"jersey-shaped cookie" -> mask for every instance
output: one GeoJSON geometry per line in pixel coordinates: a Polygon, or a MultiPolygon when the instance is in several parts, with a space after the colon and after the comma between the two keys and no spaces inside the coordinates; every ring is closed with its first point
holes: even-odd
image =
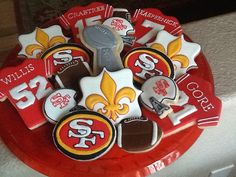
{"type": "Polygon", "coordinates": [[[71,89],[60,89],[56,90],[47,97],[44,102],[43,107],[43,112],[45,116],[49,121],[49,122],[54,123],[58,122],[62,117],[69,113],[70,110],[74,108],[77,104],[75,99],[76,91],[75,91],[71,89]]]}
{"type": "Polygon", "coordinates": [[[70,39],[63,35],[61,27],[58,25],[54,25],[47,28],[39,28],[37,27],[33,32],[28,34],[20,35],[18,39],[22,48],[18,55],[22,55],[27,57],[28,58],[41,58],[42,54],[47,50],[50,48],[59,44],[66,43],[70,39]]]}
{"type": "Polygon", "coordinates": [[[42,106],[45,95],[46,97],[52,90],[52,86],[47,78],[49,74],[47,68],[48,68],[46,64],[43,60],[29,59],[25,59],[20,65],[12,67],[8,67],[1,69],[0,74],[0,94],[2,98],[8,98],[9,100],[14,106],[29,129],[34,129],[46,122],[46,120],[42,112],[42,106]]]}
{"type": "Polygon", "coordinates": [[[81,34],[81,40],[84,45],[88,48],[94,52],[93,65],[93,73],[96,75],[100,73],[103,70],[104,66],[107,70],[112,71],[116,71],[123,68],[123,65],[120,56],[120,52],[122,51],[123,47],[123,43],[122,39],[114,30],[107,26],[103,25],[94,25],[92,26],[86,27],[81,34]]]}
{"type": "Polygon", "coordinates": [[[139,118],[129,118],[125,119],[120,123],[117,126],[117,142],[119,147],[128,152],[133,153],[139,153],[146,152],[151,150],[158,145],[162,138],[162,132],[158,126],[156,122],[146,119],[148,118],[141,117],[139,118]]]}
{"type": "Polygon", "coordinates": [[[138,102],[138,98],[141,93],[141,91],[135,88],[133,84],[133,77],[132,72],[128,69],[123,69],[119,71],[114,72],[110,72],[104,69],[101,74],[96,77],[85,77],[80,81],[80,85],[83,95],[82,100],[78,103],[90,110],[96,111],[104,115],[114,122],[115,124],[125,118],[134,117],[140,117],[141,113],[140,108],[138,102]]]}
{"type": "Polygon", "coordinates": [[[93,2],[95,3],[92,3],[87,6],[77,6],[70,9],[64,14],[60,16],[59,21],[60,23],[64,28],[72,31],[74,41],[78,43],[80,42],[80,34],[83,30],[85,27],[93,25],[100,24],[106,19],[112,16],[113,11],[113,7],[107,4],[102,3],[98,2],[93,2]]]}
{"type": "Polygon", "coordinates": [[[196,55],[197,56],[200,52],[201,48],[199,44],[191,42],[187,42],[184,38],[184,36],[182,35],[178,37],[172,35],[166,31],[162,30],[157,34],[156,39],[151,43],[146,45],[151,47],[164,53],[170,58],[174,65],[176,78],[184,74],[189,70],[198,66],[195,62],[196,55]]]}
{"type": "Polygon", "coordinates": [[[178,35],[182,34],[182,29],[177,19],[174,17],[164,15],[160,10],[153,8],[149,8],[145,9],[137,9],[134,14],[132,18],[133,23],[134,23],[136,41],[133,47],[136,47],[145,46],[145,44],[151,42],[156,36],[158,32],[164,29],[173,35],[178,35]]]}
{"type": "MultiPolygon", "coordinates": [[[[215,126],[219,123],[222,106],[221,102],[214,94],[214,90],[212,84],[202,79],[195,76],[189,74],[185,74],[179,78],[176,82],[178,87],[180,91],[186,94],[185,98],[188,100],[187,103],[184,101],[180,104],[175,105],[171,105],[173,112],[168,115],[166,119],[157,119],[156,114],[144,108],[142,110],[143,115],[153,120],[156,120],[158,124],[163,131],[165,136],[169,136],[172,134],[176,133],[189,127],[195,125],[201,128],[205,128],[215,126]]],[[[182,99],[183,95],[181,92],[180,96],[180,100],[182,99]]]]}
{"type": "Polygon", "coordinates": [[[56,146],[59,150],[61,152],[65,155],[75,160],[84,161],[89,161],[97,159],[105,154],[111,149],[115,142],[116,138],[116,130],[113,124],[104,116],[98,113],[90,111],[79,111],[68,114],[59,121],[56,125],[53,132],[53,139],[56,146]]]}
{"type": "Polygon", "coordinates": [[[164,118],[165,117],[171,112],[172,112],[172,108],[169,106],[177,102],[179,97],[179,93],[178,88],[174,81],[170,78],[165,76],[154,76],[156,77],[152,77],[145,82],[144,83],[141,89],[143,92],[141,95],[141,100],[142,104],[150,110],[155,111],[160,118],[164,118]]]}

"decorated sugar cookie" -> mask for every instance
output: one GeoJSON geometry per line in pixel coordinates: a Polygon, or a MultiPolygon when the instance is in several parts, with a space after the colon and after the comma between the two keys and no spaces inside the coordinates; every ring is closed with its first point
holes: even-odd
{"type": "Polygon", "coordinates": [[[69,89],[59,89],[57,90],[56,90],[52,93],[45,99],[43,107],[43,111],[45,116],[51,123],[55,123],[59,121],[62,117],[69,113],[69,111],[77,105],[77,104],[74,98],[76,93],[76,91],[69,89]]]}
{"type": "Polygon", "coordinates": [[[106,19],[112,16],[113,11],[113,7],[111,5],[98,2],[94,2],[86,6],[77,6],[70,9],[64,14],[59,18],[59,23],[66,29],[68,29],[72,31],[74,41],[78,43],[80,42],[80,35],[85,27],[93,25],[100,24],[106,19]]]}
{"type": "Polygon", "coordinates": [[[22,55],[27,57],[30,58],[41,58],[42,54],[48,49],[59,44],[66,43],[70,39],[63,35],[61,27],[58,25],[54,25],[47,28],[39,28],[37,27],[33,32],[28,34],[20,35],[18,39],[22,48],[18,55],[22,55]]]}
{"type": "Polygon", "coordinates": [[[90,76],[90,69],[87,63],[86,62],[76,61],[73,65],[73,63],[70,65],[67,64],[65,68],[63,67],[55,76],[55,87],[58,88],[68,88],[73,89],[77,91],[79,90],[79,83],[80,79],[86,76],[90,76]]]}
{"type": "Polygon", "coordinates": [[[214,91],[212,85],[208,82],[202,79],[195,76],[189,74],[185,74],[179,78],[176,82],[178,87],[180,91],[180,101],[182,98],[182,104],[177,103],[176,105],[171,105],[173,112],[167,115],[168,118],[162,119],[156,119],[156,114],[152,112],[147,110],[146,108],[142,108],[143,115],[153,120],[156,120],[158,124],[163,131],[165,136],[169,136],[180,131],[185,129],[191,126],[196,125],[200,128],[205,128],[215,126],[217,126],[219,122],[221,111],[221,101],[214,95],[214,91]]]}
{"type": "Polygon", "coordinates": [[[105,69],[96,77],[86,77],[80,80],[80,84],[83,95],[83,99],[78,103],[90,110],[96,111],[104,115],[116,124],[120,121],[125,118],[132,117],[141,117],[141,111],[138,102],[138,98],[141,93],[141,91],[135,88],[133,84],[133,77],[132,72],[128,69],[123,69],[119,71],[114,72],[110,72],[105,69]]]}
{"type": "Polygon", "coordinates": [[[136,41],[133,47],[138,47],[143,46],[147,43],[149,43],[153,40],[154,40],[158,32],[164,29],[173,35],[177,36],[181,34],[182,34],[182,29],[177,19],[174,17],[164,15],[160,10],[152,8],[149,8],[145,9],[137,9],[134,14],[132,18],[132,20],[134,23],[136,41]]]}
{"type": "Polygon", "coordinates": [[[120,52],[122,51],[123,47],[123,43],[121,37],[113,30],[107,26],[103,25],[93,25],[95,26],[90,26],[85,28],[81,34],[81,40],[84,45],[88,48],[94,52],[93,65],[93,73],[96,75],[100,73],[103,69],[105,66],[107,70],[112,71],[116,71],[123,68],[123,65],[120,56],[120,52]]]}
{"type": "Polygon", "coordinates": [[[63,154],[75,160],[84,161],[91,161],[97,159],[105,154],[111,149],[115,142],[116,136],[116,130],[113,124],[104,116],[98,113],[90,111],[78,111],[69,114],[62,118],[56,125],[53,132],[53,139],[56,146],[63,154]]]}
{"type": "Polygon", "coordinates": [[[117,143],[119,147],[128,152],[133,153],[139,153],[146,152],[151,150],[158,145],[162,138],[162,132],[160,128],[158,126],[156,122],[149,120],[148,119],[143,117],[138,117],[140,118],[129,118],[125,119],[120,123],[117,126],[117,143]]]}
{"type": "Polygon", "coordinates": [[[169,77],[173,79],[175,77],[174,74],[174,69],[173,65],[171,61],[167,56],[160,52],[149,48],[136,48],[127,53],[124,58],[124,66],[131,69],[133,73],[134,77],[134,80],[140,84],[142,84],[149,78],[155,76],[161,75],[169,77]]]}
{"type": "Polygon", "coordinates": [[[126,9],[124,8],[113,8],[113,15],[111,16],[116,17],[120,17],[127,20],[129,23],[132,23],[131,16],[130,12],[126,9]]]}
{"type": "Polygon", "coordinates": [[[184,38],[183,34],[179,37],[174,36],[164,30],[161,30],[157,35],[155,40],[152,43],[146,44],[150,47],[160,51],[165,54],[170,58],[174,65],[175,69],[176,78],[184,74],[189,70],[198,66],[195,62],[196,55],[197,56],[200,52],[201,48],[199,44],[191,42],[187,42],[184,38]]]}
{"type": "Polygon", "coordinates": [[[11,102],[18,112],[26,125],[29,129],[33,129],[38,127],[46,122],[46,120],[42,112],[42,107],[43,101],[46,96],[52,92],[52,86],[47,78],[50,73],[48,73],[48,67],[43,60],[29,59],[25,59],[20,65],[9,67],[4,68],[0,70],[0,89],[1,101],[7,98],[11,102]]]}
{"type": "Polygon", "coordinates": [[[46,61],[44,62],[49,62],[49,63],[51,66],[52,73],[56,74],[57,72],[61,72],[67,68],[78,64],[78,61],[83,62],[90,63],[90,57],[88,52],[84,49],[79,46],[79,45],[71,43],[69,44],[60,44],[56,46],[51,48],[44,53],[44,54],[40,57],[46,61]]]}
{"type": "Polygon", "coordinates": [[[178,101],[179,95],[178,88],[174,81],[168,77],[164,76],[156,76],[149,79],[145,82],[144,83],[141,88],[143,92],[140,97],[142,102],[144,106],[148,108],[149,110],[154,111],[157,113],[158,117],[163,118],[167,116],[171,111],[172,113],[172,109],[170,106],[178,101]]]}
{"type": "Polygon", "coordinates": [[[130,34],[134,34],[135,31],[131,23],[127,20],[123,18],[119,17],[111,17],[103,22],[103,25],[106,25],[113,29],[122,37],[124,44],[132,45],[135,39],[135,37],[130,35],[130,34]]]}

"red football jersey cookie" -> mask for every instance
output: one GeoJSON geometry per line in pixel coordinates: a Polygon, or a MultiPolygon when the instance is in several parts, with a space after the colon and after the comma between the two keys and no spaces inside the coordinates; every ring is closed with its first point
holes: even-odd
{"type": "Polygon", "coordinates": [[[112,16],[113,11],[113,7],[107,4],[97,2],[93,2],[95,3],[92,3],[87,6],[77,6],[70,9],[64,14],[59,18],[60,25],[61,25],[66,29],[71,29],[71,30],[73,34],[73,38],[76,42],[80,42],[79,36],[79,32],[80,34],[84,28],[84,27],[92,25],[100,24],[106,19],[112,16]]]}
{"type": "Polygon", "coordinates": [[[3,97],[8,98],[10,102],[14,105],[18,112],[29,129],[33,129],[41,125],[46,122],[46,120],[42,112],[42,106],[45,95],[46,96],[52,91],[52,87],[47,78],[50,73],[48,73],[48,68],[43,60],[31,59],[25,59],[20,65],[12,67],[8,67],[4,68],[0,71],[0,92],[3,97]]]}
{"type": "Polygon", "coordinates": [[[143,115],[153,120],[156,120],[158,124],[163,131],[165,137],[187,128],[191,126],[196,125],[200,128],[204,128],[218,125],[220,117],[222,106],[220,99],[215,96],[213,91],[212,84],[200,78],[193,76],[189,74],[185,74],[176,81],[180,91],[182,91],[186,94],[188,98],[188,102],[186,104],[179,106],[171,106],[174,112],[170,114],[164,119],[158,118],[156,114],[151,112],[144,108],[142,110],[143,115]]]}
{"type": "Polygon", "coordinates": [[[159,31],[164,29],[173,35],[178,35],[182,34],[182,28],[179,23],[177,19],[174,17],[164,15],[160,10],[152,8],[148,8],[146,9],[137,9],[134,14],[132,18],[132,22],[135,24],[134,29],[135,27],[135,32],[136,42],[134,46],[134,47],[143,46],[147,43],[151,42],[156,36],[158,32],[159,31]]]}

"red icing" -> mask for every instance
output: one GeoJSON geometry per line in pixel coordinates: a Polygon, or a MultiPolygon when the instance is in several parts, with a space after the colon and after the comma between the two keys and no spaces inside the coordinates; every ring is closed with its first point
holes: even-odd
{"type": "Polygon", "coordinates": [[[9,67],[3,68],[0,72],[0,92],[7,97],[17,110],[19,114],[20,114],[26,125],[30,130],[46,122],[45,118],[42,112],[42,106],[44,98],[50,91],[52,87],[50,83],[48,82],[47,78],[48,72],[48,68],[45,64],[43,60],[33,59],[25,59],[21,64],[13,67],[9,67]],[[42,85],[42,90],[41,88],[42,85]]]}
{"type": "Polygon", "coordinates": [[[71,65],[77,65],[79,60],[80,61],[89,63],[90,62],[90,58],[88,52],[82,48],[75,44],[62,44],[52,48],[47,51],[42,55],[42,59],[44,59],[46,63],[47,62],[50,67],[51,68],[49,68],[52,74],[54,74],[63,70],[71,65]]]}
{"type": "Polygon", "coordinates": [[[59,20],[61,26],[62,25],[65,29],[69,29],[71,30],[73,34],[73,38],[75,42],[80,42],[79,35],[79,34],[84,27],[101,23],[102,22],[106,19],[112,16],[113,11],[113,7],[107,4],[97,2],[93,2],[95,3],[92,3],[87,6],[77,6],[72,8],[62,15],[59,20]]]}
{"type": "MultiPolygon", "coordinates": [[[[89,177],[98,176],[134,176],[138,174],[140,176],[146,176],[159,170],[172,163],[180,157],[185,152],[186,152],[197,139],[202,131],[195,126],[193,126],[183,131],[166,138],[162,140],[160,144],[151,151],[147,153],[137,154],[130,154],[123,151],[115,145],[106,155],[96,161],[88,162],[78,162],[68,158],[60,153],[55,147],[51,138],[51,134],[53,127],[51,124],[47,124],[33,131],[26,129],[24,124],[20,120],[20,116],[16,114],[16,111],[12,108],[8,102],[0,103],[0,132],[2,139],[6,144],[14,153],[19,158],[28,165],[44,174],[52,177],[71,176],[85,176],[89,177]]],[[[203,54],[201,52],[196,61],[199,68],[195,70],[191,70],[190,73],[210,82],[209,84],[213,85],[213,80],[210,68],[203,54]]],[[[16,54],[19,50],[19,46],[8,56],[7,64],[15,62],[16,54]]]]}
{"type": "Polygon", "coordinates": [[[136,41],[133,47],[135,47],[144,46],[145,44],[150,42],[155,39],[157,32],[164,29],[168,32],[173,35],[178,35],[182,34],[182,29],[177,19],[174,17],[164,15],[160,10],[152,8],[147,8],[145,9],[137,9],[134,14],[132,18],[132,20],[134,23],[136,41]]]}
{"type": "Polygon", "coordinates": [[[146,80],[152,76],[158,75],[162,75],[173,78],[174,76],[174,72],[173,65],[171,61],[166,55],[164,59],[164,55],[158,51],[152,49],[146,48],[138,48],[131,51],[124,57],[124,66],[130,68],[133,73],[134,80],[138,82],[138,83],[142,83],[146,80]]]}
{"type": "Polygon", "coordinates": [[[71,148],[72,148],[78,151],[85,151],[83,152],[95,150],[101,147],[106,143],[108,142],[110,137],[111,137],[113,132],[109,131],[109,127],[110,125],[98,120],[95,120],[91,118],[82,118],[85,120],[93,121],[93,125],[89,125],[83,122],[81,122],[77,123],[81,126],[84,126],[90,128],[92,132],[85,138],[92,138],[95,136],[96,139],[95,144],[93,144],[89,141],[85,141],[87,142],[85,144],[89,146],[89,148],[74,147],[74,145],[79,143],[80,142],[80,138],[74,137],[68,137],[68,135],[69,131],[73,131],[74,134],[78,134],[78,129],[74,129],[69,126],[69,125],[71,121],[67,122],[63,125],[59,131],[60,131],[60,138],[62,141],[64,143],[71,148]],[[104,134],[104,138],[100,138],[102,137],[98,135],[100,134],[94,134],[93,131],[97,131],[105,133],[104,134]]]}
{"type": "MultiPolygon", "coordinates": [[[[166,136],[168,136],[174,133],[186,128],[190,126],[196,125],[200,128],[203,128],[218,125],[220,117],[222,104],[220,100],[215,96],[213,91],[212,84],[200,78],[189,74],[185,74],[176,81],[180,91],[184,91],[188,96],[189,100],[187,104],[194,105],[197,109],[197,111],[180,120],[179,124],[174,126],[170,119],[167,117],[163,119],[158,118],[155,113],[149,111],[144,108],[142,110],[143,115],[151,119],[156,121],[166,136]]],[[[172,106],[174,113],[183,110],[184,106],[172,106]]]]}

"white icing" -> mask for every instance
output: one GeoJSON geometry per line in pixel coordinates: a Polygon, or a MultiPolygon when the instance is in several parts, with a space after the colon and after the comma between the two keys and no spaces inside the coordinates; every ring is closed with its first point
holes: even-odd
{"type": "MultiPolygon", "coordinates": [[[[36,51],[34,51],[32,56],[27,54],[26,51],[25,52],[27,46],[31,44],[36,44],[40,45],[36,39],[36,33],[37,27],[32,33],[21,35],[18,38],[18,39],[20,43],[22,48],[18,55],[24,55],[29,58],[36,58],[36,55],[40,52],[42,52],[38,50],[36,51]]],[[[56,36],[60,36],[64,38],[67,43],[69,39],[63,35],[61,27],[58,25],[54,25],[47,28],[43,28],[45,29],[39,28],[43,31],[48,35],[49,39],[49,40],[54,37],[56,36]]],[[[58,43],[53,46],[60,44],[58,43]]]]}
{"type": "Polygon", "coordinates": [[[151,144],[152,146],[156,144],[158,141],[158,136],[159,136],[158,132],[158,128],[156,122],[152,121],[153,127],[153,132],[151,144]]]}
{"type": "Polygon", "coordinates": [[[117,133],[117,143],[120,148],[122,148],[122,124],[120,124],[122,123],[118,124],[117,133]]]}
{"type": "Polygon", "coordinates": [[[59,89],[50,94],[46,99],[43,106],[44,106],[44,113],[45,115],[51,123],[53,123],[57,122],[74,107],[76,106],[76,102],[74,98],[74,97],[76,93],[74,90],[70,89],[59,89]]]}
{"type": "Polygon", "coordinates": [[[179,99],[177,103],[173,105],[179,106],[182,106],[188,103],[189,99],[188,95],[183,91],[179,91],[179,99]]]}
{"type": "MultiPolygon", "coordinates": [[[[129,106],[129,110],[127,114],[123,115],[116,114],[118,115],[118,117],[114,123],[116,124],[120,122],[123,119],[131,117],[141,117],[141,110],[138,102],[138,98],[141,93],[141,91],[135,88],[133,84],[133,75],[131,70],[129,69],[123,69],[118,71],[112,72],[107,71],[104,67],[103,71],[97,76],[95,77],[85,77],[80,80],[80,85],[83,95],[83,96],[79,104],[87,108],[88,108],[85,102],[88,96],[92,94],[97,94],[102,96],[106,99],[104,95],[101,90],[100,86],[101,82],[104,72],[107,72],[111,78],[115,81],[116,85],[116,93],[120,90],[125,87],[131,88],[135,91],[136,95],[134,101],[130,102],[130,100],[126,98],[122,98],[119,103],[120,105],[122,104],[126,104],[129,106]]],[[[97,104],[96,104],[93,110],[93,111],[97,111],[99,108],[103,109],[104,105],[99,103],[97,104]]]]}
{"type": "Polygon", "coordinates": [[[58,75],[56,75],[55,78],[56,81],[60,87],[61,88],[65,88],[65,87],[62,81],[58,75]]]}
{"type": "Polygon", "coordinates": [[[188,105],[184,105],[184,109],[174,113],[171,113],[168,115],[173,125],[175,126],[181,123],[181,120],[188,116],[189,115],[197,111],[197,108],[193,105],[192,105],[186,104],[188,105]]]}
{"type": "Polygon", "coordinates": [[[150,101],[150,97],[153,97],[158,101],[162,103],[167,105],[176,103],[176,102],[178,99],[178,88],[174,81],[170,78],[165,76],[155,76],[148,79],[148,80],[144,82],[141,89],[143,92],[141,95],[142,102],[147,106],[152,109],[153,109],[153,107],[150,101]],[[156,82],[161,80],[164,79],[169,85],[168,89],[167,87],[166,89],[167,95],[164,96],[155,92],[154,89],[156,86],[156,82]]]}
{"type": "MultiPolygon", "coordinates": [[[[179,62],[175,61],[173,61],[173,64],[178,68],[175,70],[176,78],[177,78],[181,75],[185,74],[190,68],[197,67],[197,63],[196,65],[195,60],[196,56],[200,53],[201,48],[199,44],[191,42],[187,42],[184,38],[183,34],[181,37],[182,41],[182,46],[180,50],[177,54],[181,54],[186,56],[189,60],[189,66],[186,68],[182,68],[179,62]]],[[[166,31],[165,30],[161,30],[157,35],[155,40],[151,43],[147,44],[148,48],[149,47],[153,44],[157,43],[162,45],[165,49],[166,52],[168,44],[178,38],[178,37],[172,35],[166,31]]]]}
{"type": "Polygon", "coordinates": [[[134,33],[134,29],[132,25],[131,26],[130,22],[123,18],[119,17],[113,17],[109,18],[103,22],[103,25],[106,25],[110,27],[115,30],[116,30],[117,33],[122,36],[127,36],[125,35],[134,33]],[[120,25],[122,25],[120,30],[116,28],[117,27],[113,24],[114,20],[118,20],[122,22],[120,25]]]}

